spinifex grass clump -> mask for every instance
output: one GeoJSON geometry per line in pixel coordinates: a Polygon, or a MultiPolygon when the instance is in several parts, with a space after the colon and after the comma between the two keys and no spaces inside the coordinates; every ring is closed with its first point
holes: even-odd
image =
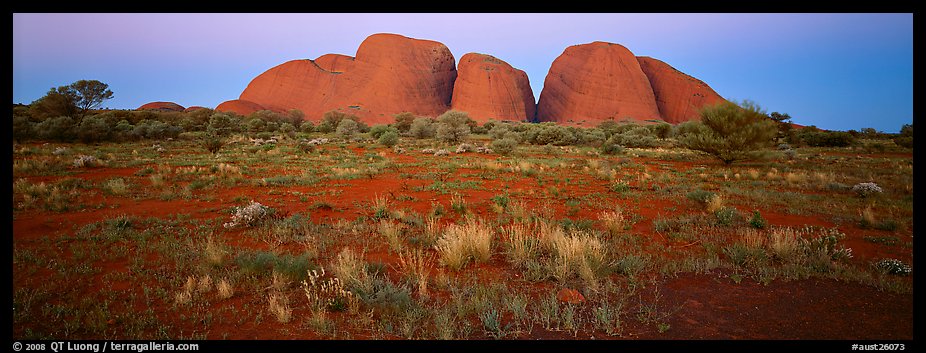
{"type": "Polygon", "coordinates": [[[461,225],[455,224],[449,226],[445,229],[444,234],[441,238],[437,240],[435,247],[439,254],[441,262],[454,270],[458,270],[465,266],[471,259],[475,261],[480,262],[488,260],[492,252],[492,241],[494,234],[491,228],[479,220],[470,219],[467,223],[461,225]]]}

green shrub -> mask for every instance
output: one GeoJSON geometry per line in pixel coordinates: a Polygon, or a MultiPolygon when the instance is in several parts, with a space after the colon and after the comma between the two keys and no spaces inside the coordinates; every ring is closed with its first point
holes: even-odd
{"type": "Polygon", "coordinates": [[[505,138],[501,139],[495,140],[490,144],[490,148],[496,153],[503,155],[508,155],[512,153],[516,148],[519,143],[515,140],[510,138],[505,138]]]}
{"type": "Polygon", "coordinates": [[[392,126],[396,128],[400,133],[405,133],[409,131],[413,122],[416,118],[415,114],[408,112],[403,112],[394,116],[395,122],[392,126]]]}
{"type": "Polygon", "coordinates": [[[803,129],[796,133],[797,138],[805,145],[813,147],[848,147],[857,143],[857,138],[848,132],[834,131],[822,131],[809,127],[803,129]]]}
{"type": "Polygon", "coordinates": [[[13,125],[13,135],[14,139],[18,142],[26,140],[34,137],[33,132],[34,134],[33,125],[28,116],[20,115],[14,115],[12,123],[13,125]]]}
{"type": "Polygon", "coordinates": [[[495,124],[488,132],[490,136],[494,139],[499,139],[504,138],[505,134],[509,132],[510,130],[507,124],[495,124]]]}
{"type": "Polygon", "coordinates": [[[344,138],[349,138],[353,136],[359,132],[360,128],[356,121],[349,119],[342,119],[338,124],[336,130],[336,134],[341,136],[344,138]]]}
{"type": "Polygon", "coordinates": [[[225,113],[215,113],[210,117],[207,129],[210,133],[220,136],[225,136],[238,131],[238,123],[236,119],[225,113]]]}
{"type": "Polygon", "coordinates": [[[453,144],[461,142],[463,140],[470,134],[471,130],[470,122],[472,119],[465,112],[450,110],[440,115],[437,120],[438,120],[435,137],[441,141],[453,144]]]}
{"type": "Polygon", "coordinates": [[[420,139],[428,138],[433,137],[435,132],[435,128],[432,119],[424,117],[419,117],[414,120],[409,129],[409,134],[413,137],[420,139]]]}
{"type": "Polygon", "coordinates": [[[738,211],[734,208],[730,207],[722,207],[716,211],[715,215],[717,219],[719,225],[725,226],[729,226],[733,225],[741,220],[741,216],[738,211]]]}
{"type": "Polygon", "coordinates": [[[775,123],[771,120],[753,103],[745,100],[742,107],[730,102],[725,102],[715,105],[702,108],[700,112],[701,122],[690,122],[682,129],[683,133],[677,138],[680,143],[689,149],[702,151],[712,155],[727,165],[737,161],[752,159],[759,157],[758,152],[769,147],[773,144],[778,131],[775,123]]]}
{"type": "Polygon", "coordinates": [[[215,154],[224,146],[225,142],[220,136],[213,134],[208,134],[203,137],[201,142],[202,146],[208,151],[213,154],[215,154]]]}
{"type": "Polygon", "coordinates": [[[574,145],[577,140],[576,136],[567,128],[563,126],[556,125],[554,126],[548,126],[535,135],[531,141],[532,144],[541,145],[551,144],[557,146],[574,145]]]}
{"type": "Polygon", "coordinates": [[[71,117],[65,116],[61,116],[53,118],[47,119],[35,125],[34,128],[39,138],[51,140],[66,141],[72,140],[75,136],[75,122],[71,117]]]}
{"type": "Polygon", "coordinates": [[[893,138],[894,143],[901,147],[908,148],[913,148],[913,124],[904,124],[901,129],[899,134],[893,138]]]}
{"type": "Polygon", "coordinates": [[[108,140],[111,128],[103,119],[96,116],[90,116],[83,119],[78,127],[77,132],[79,138],[84,142],[94,142],[108,140]]]}
{"type": "Polygon", "coordinates": [[[758,210],[755,210],[752,217],[749,221],[749,224],[753,227],[759,229],[764,229],[767,225],[767,221],[763,218],[758,210]]]}
{"type": "Polygon", "coordinates": [[[624,132],[613,134],[608,140],[625,147],[638,148],[650,148],[659,146],[661,144],[654,133],[649,128],[642,126],[638,126],[624,132]]]}
{"type": "Polygon", "coordinates": [[[382,135],[388,132],[395,132],[398,134],[399,130],[397,128],[387,125],[376,125],[371,128],[369,132],[371,137],[375,139],[379,139],[382,135]]]}
{"type": "Polygon", "coordinates": [[[299,131],[303,132],[304,133],[310,133],[315,131],[315,127],[312,121],[307,120],[302,122],[299,126],[299,131]]]}
{"type": "Polygon", "coordinates": [[[625,149],[624,147],[617,143],[613,140],[609,138],[609,139],[602,144],[599,148],[600,153],[607,155],[612,155],[624,153],[625,149]]]}
{"type": "Polygon", "coordinates": [[[399,143],[399,138],[398,131],[396,130],[394,131],[388,131],[380,135],[378,140],[379,144],[388,147],[392,147],[399,143]]]}

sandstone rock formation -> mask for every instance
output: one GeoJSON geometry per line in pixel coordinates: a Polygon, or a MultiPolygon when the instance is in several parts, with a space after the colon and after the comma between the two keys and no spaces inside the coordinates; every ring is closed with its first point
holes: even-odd
{"type": "Polygon", "coordinates": [[[215,109],[215,111],[222,112],[229,112],[234,113],[245,116],[260,110],[264,110],[268,109],[259,104],[250,101],[242,100],[229,100],[218,105],[215,109]]]}
{"type": "Polygon", "coordinates": [[[649,80],[643,72],[635,56],[626,48],[617,44],[601,42],[570,46],[554,61],[546,77],[537,108],[537,120],[591,126],[607,120],[641,122],[649,120],[661,120],[660,113],[649,80]]]}
{"type": "Polygon", "coordinates": [[[315,63],[321,68],[328,71],[336,73],[342,73],[348,70],[352,65],[354,61],[354,58],[349,56],[337,54],[325,54],[315,59],[315,63]]]}
{"type": "Polygon", "coordinates": [[[662,61],[648,57],[638,57],[641,69],[648,78],[654,93],[659,111],[663,119],[668,123],[675,124],[691,120],[700,120],[699,109],[706,105],[717,104],[725,100],[706,84],[695,78],[681,72],[662,61]]]}
{"type": "Polygon", "coordinates": [[[185,112],[191,112],[203,109],[208,109],[208,108],[200,106],[192,106],[182,110],[185,112]]]}
{"type": "Polygon", "coordinates": [[[574,289],[566,288],[561,288],[557,293],[557,299],[562,302],[573,304],[582,304],[585,300],[584,296],[581,293],[574,289]]]}
{"type": "Polygon", "coordinates": [[[139,107],[135,110],[152,110],[163,111],[167,112],[172,111],[180,112],[184,110],[184,107],[172,102],[150,102],[139,107]]]}
{"type": "Polygon", "coordinates": [[[436,116],[449,109],[454,81],[457,75],[454,57],[447,47],[435,41],[413,39],[393,34],[373,34],[362,42],[354,58],[341,55],[324,55],[315,60],[293,60],[274,67],[253,79],[241,95],[235,106],[247,105],[244,101],[276,111],[286,111],[290,109],[300,109],[309,120],[320,120],[324,113],[331,110],[339,110],[359,117],[369,124],[393,123],[393,115],[407,111],[420,115],[436,116]]]}
{"type": "Polygon", "coordinates": [[[492,120],[528,121],[534,119],[536,106],[534,100],[534,96],[527,75],[524,71],[516,69],[507,63],[490,55],[474,53],[468,53],[461,58],[457,70],[457,78],[454,84],[451,105],[452,109],[466,112],[475,120],[480,123],[492,120]]]}

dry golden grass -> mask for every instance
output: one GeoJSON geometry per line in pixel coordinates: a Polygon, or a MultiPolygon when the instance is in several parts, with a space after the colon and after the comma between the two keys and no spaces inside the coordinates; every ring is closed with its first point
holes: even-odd
{"type": "Polygon", "coordinates": [[[565,281],[575,275],[592,285],[597,284],[598,273],[607,265],[608,254],[606,249],[597,238],[584,232],[574,231],[567,236],[562,232],[555,232],[548,236],[552,245],[554,257],[553,273],[554,277],[561,281],[565,281]]]}
{"type": "Polygon", "coordinates": [[[785,174],[784,179],[787,184],[791,186],[798,186],[804,184],[807,180],[807,176],[803,173],[799,173],[789,172],[785,174]]]}
{"type": "Polygon", "coordinates": [[[860,213],[860,214],[862,221],[868,225],[873,225],[876,223],[876,219],[870,205],[863,209],[860,213]]]}
{"type": "Polygon", "coordinates": [[[530,213],[527,202],[521,199],[516,199],[509,203],[508,210],[509,214],[516,220],[525,220],[530,218],[530,213]]]}
{"type": "Polygon", "coordinates": [[[214,266],[220,266],[225,262],[226,251],[223,245],[217,242],[214,238],[210,236],[207,240],[203,250],[203,254],[204,258],[209,265],[214,266]]]}
{"type": "Polygon", "coordinates": [[[410,278],[412,282],[416,283],[419,295],[424,298],[428,298],[428,282],[429,274],[428,270],[430,261],[430,257],[424,254],[420,249],[417,249],[413,252],[408,252],[400,254],[399,259],[399,266],[402,272],[403,272],[410,278]]]}
{"type": "Polygon", "coordinates": [[[538,239],[531,235],[531,230],[530,226],[522,223],[514,223],[503,228],[503,233],[507,242],[506,255],[511,263],[518,267],[522,267],[531,259],[538,255],[540,250],[540,243],[538,239]]]}
{"type": "Polygon", "coordinates": [[[437,242],[435,247],[440,257],[442,263],[455,270],[459,270],[467,264],[471,258],[478,262],[486,261],[490,258],[492,251],[492,246],[493,230],[480,220],[474,219],[470,219],[462,225],[456,224],[450,225],[444,230],[444,234],[437,242]]]}
{"type": "Polygon", "coordinates": [[[290,321],[292,317],[292,310],[289,305],[289,300],[284,294],[273,290],[268,296],[268,303],[269,309],[279,323],[286,323],[290,321]]]}
{"type": "Polygon", "coordinates": [[[613,211],[606,211],[599,214],[598,218],[604,225],[609,234],[613,236],[624,230],[626,225],[626,221],[622,212],[621,208],[617,208],[613,211]]]}
{"type": "Polygon", "coordinates": [[[234,288],[227,279],[223,278],[217,285],[217,292],[220,299],[226,299],[231,298],[234,294],[234,288]]]}
{"type": "Polygon", "coordinates": [[[152,187],[159,188],[163,187],[165,182],[164,181],[164,176],[161,174],[151,174],[149,177],[152,187]]]}
{"type": "Polygon", "coordinates": [[[335,276],[345,283],[350,288],[359,288],[369,292],[372,288],[372,279],[367,272],[365,268],[365,263],[363,259],[348,248],[344,248],[338,255],[332,266],[332,270],[335,276]]]}
{"type": "Polygon", "coordinates": [[[204,293],[208,292],[212,289],[213,283],[211,276],[207,274],[208,275],[205,275],[200,277],[198,282],[197,283],[197,291],[200,293],[204,293]]]}
{"type": "Polygon", "coordinates": [[[724,205],[724,200],[723,196],[718,194],[713,194],[707,201],[706,206],[706,210],[711,213],[714,213],[721,209],[724,205]]]}
{"type": "Polygon", "coordinates": [[[800,245],[800,232],[788,227],[782,227],[780,228],[773,228],[770,232],[768,242],[768,246],[774,256],[782,260],[787,260],[792,259],[798,254],[800,245]]]}
{"type": "Polygon", "coordinates": [[[176,292],[174,297],[176,305],[184,305],[188,304],[192,301],[194,292],[197,286],[197,279],[193,276],[188,276],[182,287],[180,291],[176,292]]]}
{"type": "Polygon", "coordinates": [[[759,171],[753,168],[751,168],[747,170],[747,174],[751,180],[757,180],[759,177],[759,171]]]}
{"type": "Polygon", "coordinates": [[[764,248],[766,244],[766,237],[760,230],[750,228],[746,228],[739,230],[743,244],[750,248],[757,249],[764,248]]]}
{"type": "Polygon", "coordinates": [[[400,252],[404,247],[404,240],[402,236],[404,225],[387,220],[384,219],[379,221],[377,225],[378,232],[385,238],[390,249],[395,252],[400,252]]]}

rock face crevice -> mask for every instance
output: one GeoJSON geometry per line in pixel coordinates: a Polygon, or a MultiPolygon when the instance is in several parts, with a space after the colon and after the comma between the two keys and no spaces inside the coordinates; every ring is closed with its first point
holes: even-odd
{"type": "Polygon", "coordinates": [[[474,53],[468,53],[461,58],[458,67],[458,75],[454,87],[451,105],[452,109],[466,112],[476,121],[482,123],[491,120],[527,121],[533,119],[536,107],[533,93],[526,73],[513,67],[507,63],[490,55],[474,53]]]}
{"type": "Polygon", "coordinates": [[[437,116],[450,109],[464,111],[480,123],[490,120],[549,121],[572,125],[594,126],[603,121],[646,123],[663,121],[675,124],[698,119],[698,108],[720,102],[724,99],[702,81],[678,71],[662,61],[647,57],[638,57],[620,44],[599,42],[570,46],[552,63],[544,82],[544,87],[536,104],[526,73],[491,55],[472,53],[465,54],[457,65],[453,55],[445,45],[435,41],[415,39],[393,34],[373,34],[361,43],[354,57],[338,54],[325,54],[313,60],[292,60],[271,68],[254,78],[237,99],[221,103],[215,110],[247,115],[259,110],[285,111],[300,109],[308,120],[319,121],[325,112],[334,110],[358,116],[368,124],[385,124],[393,122],[395,113],[409,112],[421,116],[437,116]]]}

